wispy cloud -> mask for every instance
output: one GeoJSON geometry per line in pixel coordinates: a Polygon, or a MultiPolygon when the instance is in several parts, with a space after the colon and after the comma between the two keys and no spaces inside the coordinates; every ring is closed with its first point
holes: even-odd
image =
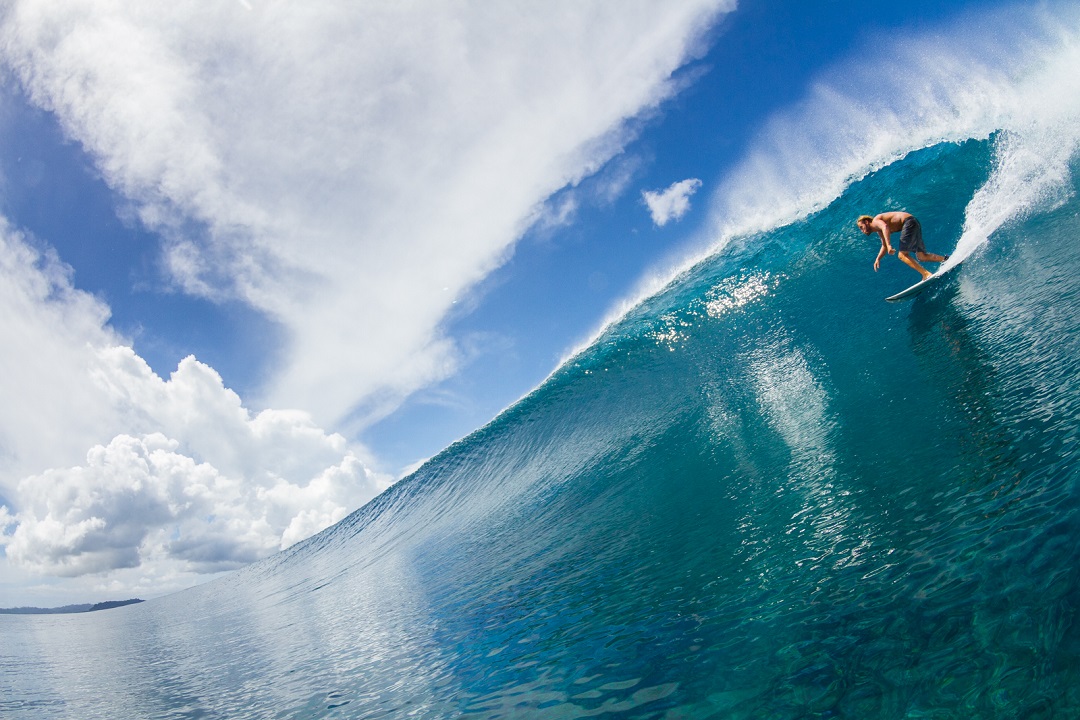
{"type": "Polygon", "coordinates": [[[650,212],[654,224],[659,227],[664,225],[671,220],[678,220],[690,209],[690,198],[702,184],[700,180],[695,178],[691,178],[674,183],[666,189],[661,191],[642,191],[642,197],[650,212]]]}
{"type": "Polygon", "coordinates": [[[680,89],[671,75],[700,49],[701,38],[721,13],[734,9],[734,0],[647,1],[556,6],[478,3],[379,4],[340,0],[312,5],[262,2],[112,3],[81,0],[58,4],[14,0],[1,12],[0,57],[35,104],[55,114],[66,134],[83,145],[110,186],[133,203],[142,222],[161,235],[173,283],[188,294],[243,300],[283,325],[289,342],[255,405],[306,411],[251,413],[210,368],[190,358],[167,380],[157,377],[108,325],[108,306],[74,287],[62,263],[2,228],[0,314],[8,340],[0,350],[5,406],[0,412],[0,485],[13,506],[4,511],[6,555],[26,568],[71,574],[108,570],[132,583],[240,562],[312,532],[370,496],[386,481],[364,469],[363,451],[320,427],[355,430],[396,408],[405,396],[454,372],[464,350],[440,328],[453,303],[502,262],[551,194],[596,172],[633,138],[632,119],[680,89]],[[139,502],[146,520],[136,522],[122,503],[139,502]],[[198,490],[182,494],[173,480],[179,476],[198,490]],[[204,528],[196,521],[208,510],[215,520],[204,528]],[[273,437],[260,435],[270,426],[288,429],[273,437]]]}
{"type": "Polygon", "coordinates": [[[629,134],[625,122],[673,93],[672,73],[688,59],[719,12],[734,8],[733,0],[697,0],[561,6],[476,3],[379,4],[348,1],[304,5],[251,2],[251,11],[237,3],[128,4],[15,2],[5,18],[2,40],[10,63],[36,103],[55,112],[68,132],[88,148],[112,186],[140,203],[143,221],[168,236],[174,279],[190,293],[241,298],[281,321],[290,333],[285,365],[273,376],[263,399],[269,405],[309,408],[321,423],[335,423],[349,415],[362,424],[395,407],[404,395],[455,371],[455,344],[439,330],[450,304],[501,262],[547,195],[595,171],[622,148],[629,134]]]}

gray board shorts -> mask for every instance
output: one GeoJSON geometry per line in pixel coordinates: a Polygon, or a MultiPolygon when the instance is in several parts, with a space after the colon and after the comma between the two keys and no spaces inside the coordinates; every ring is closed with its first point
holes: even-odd
{"type": "Polygon", "coordinates": [[[907,219],[903,224],[900,239],[899,250],[910,252],[927,252],[923,240],[921,226],[918,220],[912,216],[907,219]]]}

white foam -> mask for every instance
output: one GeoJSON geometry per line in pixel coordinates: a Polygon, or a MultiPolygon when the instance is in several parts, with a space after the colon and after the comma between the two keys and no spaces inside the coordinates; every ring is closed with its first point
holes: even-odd
{"type": "Polygon", "coordinates": [[[1033,212],[1050,210],[1068,199],[1072,188],[1070,163],[1080,150],[1080,43],[1074,35],[1070,43],[1063,45],[1059,54],[1048,59],[1038,73],[1019,85],[1010,99],[1013,105],[995,144],[995,163],[990,178],[974,195],[966,208],[964,229],[953,256],[941,267],[942,272],[954,266],[986,244],[996,230],[1033,212]]]}

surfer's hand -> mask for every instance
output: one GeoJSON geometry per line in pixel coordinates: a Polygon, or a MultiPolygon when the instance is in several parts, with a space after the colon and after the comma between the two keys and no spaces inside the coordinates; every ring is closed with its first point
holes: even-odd
{"type": "Polygon", "coordinates": [[[875,259],[874,264],[874,270],[876,273],[879,269],[880,263],[880,259],[875,259]]]}
{"type": "Polygon", "coordinates": [[[892,255],[896,253],[895,249],[890,246],[887,246],[886,248],[889,255],[892,255]]]}

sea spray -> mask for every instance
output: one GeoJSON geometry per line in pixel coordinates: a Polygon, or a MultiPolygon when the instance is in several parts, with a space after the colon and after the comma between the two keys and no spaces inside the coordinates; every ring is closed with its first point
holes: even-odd
{"type": "Polygon", "coordinates": [[[986,242],[993,232],[1007,222],[1016,221],[1033,212],[1050,210],[1064,203],[1072,193],[1072,163],[1080,150],[1080,74],[1075,69],[1080,66],[1080,40],[1075,36],[1062,37],[1062,49],[1032,76],[1027,77],[1013,98],[1014,107],[995,142],[995,169],[988,182],[975,193],[965,213],[964,232],[950,261],[943,266],[947,269],[957,264],[986,242]]]}

